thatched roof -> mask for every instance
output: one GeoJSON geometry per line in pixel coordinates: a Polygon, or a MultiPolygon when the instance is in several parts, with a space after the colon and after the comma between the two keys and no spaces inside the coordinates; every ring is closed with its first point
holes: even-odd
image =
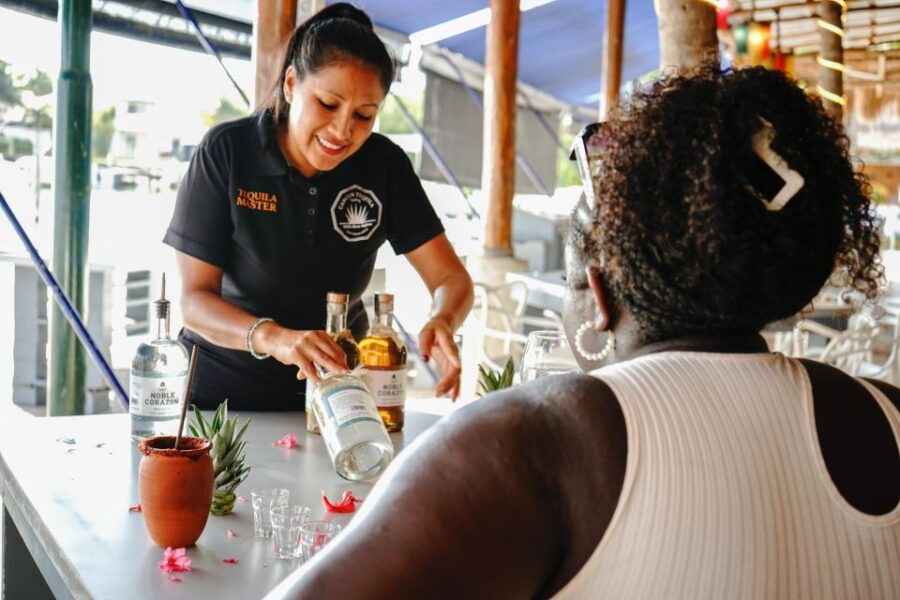
{"type": "MultiPolygon", "coordinates": [[[[848,102],[847,117],[873,120],[885,110],[900,114],[900,104],[897,100],[900,93],[900,0],[848,0],[844,23],[844,87],[848,102]]],[[[816,85],[821,68],[816,61],[820,45],[819,10],[824,0],[732,0],[732,10],[727,21],[732,29],[752,21],[770,26],[770,48],[775,51],[793,54],[793,76],[807,85],[816,85]]]]}

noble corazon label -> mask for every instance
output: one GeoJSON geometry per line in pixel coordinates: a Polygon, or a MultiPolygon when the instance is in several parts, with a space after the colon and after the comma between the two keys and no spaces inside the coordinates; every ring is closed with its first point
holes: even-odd
{"type": "Polygon", "coordinates": [[[381,221],[383,208],[381,202],[373,192],[358,185],[354,185],[339,191],[330,210],[335,231],[348,242],[354,242],[368,240],[379,226],[381,221]]]}
{"type": "Polygon", "coordinates": [[[130,388],[131,413],[149,417],[165,417],[179,414],[185,379],[184,374],[178,374],[169,376],[151,375],[142,375],[132,369],[130,388]]]}

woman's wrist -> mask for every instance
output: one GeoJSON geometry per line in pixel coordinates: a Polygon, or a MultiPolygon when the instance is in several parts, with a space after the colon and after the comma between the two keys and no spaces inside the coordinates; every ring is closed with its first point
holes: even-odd
{"type": "Polygon", "coordinates": [[[437,313],[432,315],[429,319],[431,321],[442,321],[451,332],[455,332],[456,328],[454,320],[451,316],[444,313],[437,313]]]}
{"type": "Polygon", "coordinates": [[[277,337],[279,330],[283,329],[278,323],[273,320],[268,320],[258,324],[252,334],[249,345],[257,354],[266,355],[271,355],[276,345],[274,341],[277,337]]]}

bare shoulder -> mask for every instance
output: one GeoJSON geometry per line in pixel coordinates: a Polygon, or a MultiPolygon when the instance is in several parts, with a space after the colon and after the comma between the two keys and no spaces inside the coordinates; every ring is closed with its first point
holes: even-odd
{"type": "Polygon", "coordinates": [[[530,467],[555,493],[553,500],[545,504],[545,510],[555,510],[560,526],[565,533],[567,547],[551,577],[541,590],[541,596],[552,596],[577,574],[600,543],[618,504],[625,477],[628,444],[625,417],[612,389],[602,379],[582,374],[569,374],[540,379],[485,398],[474,408],[475,415],[460,422],[475,436],[482,425],[495,432],[505,424],[514,424],[504,435],[504,441],[518,448],[517,452],[529,457],[530,467]]]}
{"type": "Polygon", "coordinates": [[[410,597],[485,598],[550,596],[573,577],[600,540],[618,499],[621,478],[600,446],[614,445],[602,431],[615,413],[607,386],[581,375],[549,378],[484,397],[439,422],[401,453],[369,495],[348,529],[322,554],[284,581],[270,598],[365,597],[393,597],[400,588],[410,597]],[[363,571],[344,567],[353,564],[367,564],[363,571]]]}
{"type": "MultiPolygon", "coordinates": [[[[538,440],[545,450],[550,446],[562,447],[591,445],[609,443],[615,436],[607,435],[621,428],[624,433],[624,417],[614,393],[606,383],[595,377],[582,374],[568,374],[541,378],[529,383],[488,395],[453,414],[442,423],[440,435],[445,438],[459,438],[468,442],[488,439],[501,440],[508,444],[533,444],[538,440]]],[[[544,462],[553,461],[544,453],[544,462]]]]}
{"type": "MultiPolygon", "coordinates": [[[[844,498],[853,506],[864,513],[878,515],[891,511],[900,501],[900,452],[896,438],[887,415],[869,391],[856,379],[831,366],[808,360],[801,360],[810,380],[816,431],[819,448],[832,481],[844,498]]],[[[872,384],[900,409],[900,390],[886,382],[871,380],[872,384]]]]}

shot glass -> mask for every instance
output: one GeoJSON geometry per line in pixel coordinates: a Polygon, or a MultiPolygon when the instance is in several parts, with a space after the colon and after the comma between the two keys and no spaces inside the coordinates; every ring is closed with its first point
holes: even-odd
{"type": "Polygon", "coordinates": [[[271,509],[271,520],[273,532],[273,539],[274,557],[281,559],[291,559],[301,557],[300,544],[300,531],[302,524],[309,520],[311,510],[307,507],[298,505],[275,507],[271,509]]]}
{"type": "Polygon", "coordinates": [[[254,536],[268,539],[272,537],[271,510],[276,507],[286,506],[288,502],[289,492],[286,488],[260,488],[251,490],[251,499],[254,517],[254,536]]]}
{"type": "Polygon", "coordinates": [[[342,528],[339,524],[326,521],[307,521],[300,526],[300,535],[301,555],[304,560],[308,560],[320,550],[340,532],[342,528]]]}

